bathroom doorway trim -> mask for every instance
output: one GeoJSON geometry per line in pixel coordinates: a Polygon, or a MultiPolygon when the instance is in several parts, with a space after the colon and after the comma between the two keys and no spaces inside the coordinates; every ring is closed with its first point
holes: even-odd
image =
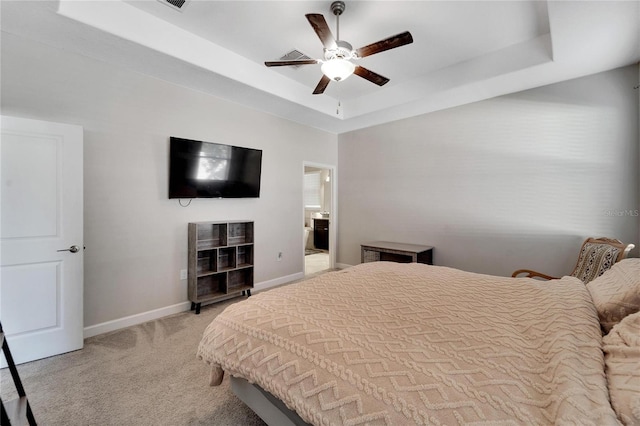
{"type": "Polygon", "coordinates": [[[337,206],[337,180],[337,167],[333,165],[319,163],[306,161],[303,160],[301,177],[302,187],[302,198],[301,207],[302,225],[301,229],[303,234],[300,239],[302,258],[301,266],[304,274],[305,272],[305,265],[304,252],[305,254],[304,237],[305,210],[304,199],[304,181],[305,169],[309,167],[329,170],[331,189],[331,207],[329,211],[329,268],[334,270],[336,263],[336,239],[338,227],[337,206]]]}

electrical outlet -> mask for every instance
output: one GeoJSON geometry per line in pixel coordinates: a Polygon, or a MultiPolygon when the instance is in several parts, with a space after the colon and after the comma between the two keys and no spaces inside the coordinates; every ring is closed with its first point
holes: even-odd
{"type": "Polygon", "coordinates": [[[277,257],[277,261],[281,261],[282,260],[283,254],[282,252],[278,252],[277,257]]]}
{"type": "Polygon", "coordinates": [[[186,269],[182,269],[181,271],[180,269],[180,280],[186,280],[188,276],[187,274],[187,270],[186,269]]]}

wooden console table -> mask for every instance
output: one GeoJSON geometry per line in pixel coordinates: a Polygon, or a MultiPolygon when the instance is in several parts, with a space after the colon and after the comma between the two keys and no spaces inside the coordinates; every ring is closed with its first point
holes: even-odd
{"type": "Polygon", "coordinates": [[[361,263],[377,261],[390,261],[402,263],[416,263],[433,264],[433,247],[429,246],[391,242],[379,241],[361,244],[361,263]]]}

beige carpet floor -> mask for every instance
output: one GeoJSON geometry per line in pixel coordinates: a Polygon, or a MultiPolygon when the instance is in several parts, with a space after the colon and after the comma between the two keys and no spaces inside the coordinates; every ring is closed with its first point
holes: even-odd
{"type": "MultiPolygon", "coordinates": [[[[261,420],[231,392],[227,376],[220,387],[209,387],[208,382],[209,369],[207,365],[195,357],[197,346],[205,328],[225,307],[245,299],[241,297],[203,307],[200,315],[186,312],[87,339],[82,350],[24,364],[17,366],[38,424],[45,425],[265,425],[261,420]]],[[[15,397],[15,392],[8,369],[1,370],[0,394],[3,401],[15,397]]]]}

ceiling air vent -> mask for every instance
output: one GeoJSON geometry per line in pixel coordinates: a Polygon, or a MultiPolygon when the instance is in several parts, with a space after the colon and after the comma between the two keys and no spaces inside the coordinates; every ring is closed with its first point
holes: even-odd
{"type": "MultiPolygon", "coordinates": [[[[301,52],[296,49],[295,49],[280,57],[280,60],[294,60],[313,59],[301,52]]],[[[300,67],[302,65],[293,65],[292,68],[296,69],[300,67]]]]}
{"type": "Polygon", "coordinates": [[[158,0],[159,2],[164,4],[177,10],[181,11],[187,2],[187,0],[158,0]]]}

